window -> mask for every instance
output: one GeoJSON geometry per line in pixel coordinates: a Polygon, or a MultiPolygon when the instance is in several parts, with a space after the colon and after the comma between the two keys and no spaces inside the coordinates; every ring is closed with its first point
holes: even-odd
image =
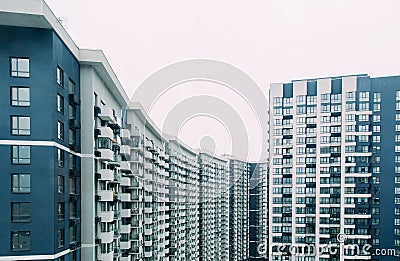
{"type": "Polygon", "coordinates": [[[12,150],[12,163],[15,164],[30,164],[30,146],[11,146],[12,150]]]}
{"type": "Polygon", "coordinates": [[[30,76],[29,63],[29,58],[11,58],[11,76],[14,77],[28,77],[30,76]]]}
{"type": "Polygon", "coordinates": [[[30,191],[30,174],[12,174],[11,183],[11,191],[14,193],[29,193],[30,191]]]}
{"type": "Polygon", "coordinates": [[[64,112],[64,97],[59,94],[57,94],[57,111],[61,113],[62,115],[64,112]]]}
{"type": "Polygon", "coordinates": [[[14,222],[29,222],[30,220],[30,203],[22,202],[15,202],[11,203],[11,221],[14,222]]]}
{"type": "Polygon", "coordinates": [[[30,106],[30,91],[29,87],[11,87],[11,105],[14,106],[30,106]]]}
{"type": "Polygon", "coordinates": [[[59,248],[64,246],[65,242],[64,243],[65,239],[64,241],[65,234],[65,230],[63,229],[59,229],[58,232],[58,237],[57,235],[58,242],[58,246],[59,248]]]}
{"type": "Polygon", "coordinates": [[[58,166],[60,167],[64,167],[65,156],[65,152],[63,150],[59,149],[57,151],[57,158],[58,166]]]}
{"type": "Polygon", "coordinates": [[[70,229],[70,240],[68,241],[73,242],[77,240],[77,235],[76,228],[75,226],[71,226],[70,229]]]}
{"type": "Polygon", "coordinates": [[[369,101],[369,92],[360,92],[359,95],[359,101],[369,101]]]}
{"type": "Polygon", "coordinates": [[[57,211],[58,216],[58,220],[64,220],[65,216],[65,204],[63,202],[59,202],[58,204],[57,211]]]}
{"type": "Polygon", "coordinates": [[[64,177],[59,175],[58,178],[58,180],[57,185],[58,183],[57,189],[58,193],[64,193],[65,191],[65,186],[64,177]]]}
{"type": "Polygon", "coordinates": [[[381,102],[381,93],[379,92],[374,92],[373,101],[376,102],[381,102]]]}
{"type": "Polygon", "coordinates": [[[11,250],[17,251],[24,250],[30,250],[30,231],[12,231],[11,234],[11,250]]]}
{"type": "Polygon", "coordinates": [[[76,143],[76,132],[75,130],[70,128],[69,131],[69,144],[71,145],[75,145],[76,143]]]}
{"type": "Polygon", "coordinates": [[[68,86],[69,94],[75,94],[75,83],[70,79],[68,79],[68,86]]]}
{"type": "Polygon", "coordinates": [[[58,85],[63,86],[64,80],[64,74],[62,69],[60,68],[62,67],[57,66],[56,73],[56,78],[57,76],[56,80],[58,85]]]}
{"type": "Polygon", "coordinates": [[[58,120],[57,127],[57,138],[60,140],[64,140],[64,123],[63,123],[59,121],[58,120]]]}
{"type": "Polygon", "coordinates": [[[30,135],[30,117],[26,116],[11,116],[12,128],[12,135],[30,135]]]}
{"type": "Polygon", "coordinates": [[[346,100],[349,101],[355,101],[355,92],[346,92],[346,100]]]}

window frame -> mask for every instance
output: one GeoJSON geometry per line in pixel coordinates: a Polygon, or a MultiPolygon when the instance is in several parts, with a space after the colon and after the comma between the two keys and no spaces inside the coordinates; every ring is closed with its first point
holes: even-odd
{"type": "Polygon", "coordinates": [[[56,81],[57,85],[62,86],[60,87],[64,87],[64,70],[60,67],[62,66],[57,65],[56,70],[56,81]]]}
{"type": "Polygon", "coordinates": [[[11,115],[10,118],[11,131],[11,135],[16,136],[30,136],[31,134],[31,118],[30,116],[22,115],[11,115]],[[21,122],[20,122],[23,118],[28,119],[29,127],[30,128],[23,128],[25,129],[20,128],[21,122]],[[16,119],[17,126],[14,129],[14,119],[16,119]]]}
{"type": "Polygon", "coordinates": [[[11,193],[15,193],[22,194],[30,193],[31,191],[31,184],[30,173],[12,173],[11,176],[11,193]],[[23,187],[21,185],[21,176],[23,175],[28,176],[29,183],[29,187],[23,187]],[[18,184],[14,184],[14,177],[17,177],[17,180],[18,184]],[[21,189],[27,189],[29,188],[29,190],[25,191],[21,191],[21,189]],[[14,191],[14,188],[18,189],[16,190],[18,191],[14,191]]]}
{"type": "Polygon", "coordinates": [[[30,58],[28,57],[17,57],[13,56],[11,57],[10,58],[10,75],[11,77],[20,78],[30,78],[30,58]],[[23,60],[27,60],[28,62],[28,70],[26,71],[19,70],[19,66],[20,68],[19,62],[23,60]],[[16,59],[16,70],[13,69],[13,60],[16,59]]]}
{"type": "Polygon", "coordinates": [[[31,232],[29,231],[22,231],[19,230],[15,231],[11,231],[10,236],[10,247],[11,251],[15,252],[20,251],[27,251],[31,250],[31,232]],[[15,248],[13,247],[13,243],[14,235],[18,236],[18,242],[17,246],[21,246],[20,241],[20,237],[22,233],[25,233],[28,239],[27,244],[25,244],[29,247],[23,248],[15,248]]]}
{"type": "Polygon", "coordinates": [[[27,165],[31,164],[31,146],[21,145],[11,145],[11,161],[13,165],[27,165]],[[22,158],[20,156],[20,149],[21,147],[25,147],[29,148],[29,158],[22,158]],[[17,156],[15,159],[14,154],[14,148],[18,149],[17,150],[17,156]],[[21,159],[24,160],[26,160],[26,162],[21,162],[21,159]],[[17,159],[17,162],[13,160],[16,159],[17,159]]]}
{"type": "Polygon", "coordinates": [[[63,122],[59,121],[57,121],[57,136],[58,140],[64,141],[65,137],[65,124],[63,122]]]}
{"type": "Polygon", "coordinates": [[[14,107],[30,107],[30,103],[31,99],[30,94],[30,87],[26,86],[10,86],[10,105],[14,107]],[[27,89],[28,91],[29,100],[20,100],[20,92],[18,92],[22,89],[27,89]],[[17,98],[15,101],[13,98],[14,89],[16,89],[17,98]]]}
{"type": "Polygon", "coordinates": [[[10,207],[11,205],[11,222],[16,223],[27,223],[31,221],[31,210],[30,212],[31,207],[31,203],[29,202],[11,202],[10,207]],[[21,211],[21,206],[25,205],[26,207],[25,211],[28,212],[28,214],[27,215],[23,215],[23,213],[24,211],[21,211]],[[14,212],[14,207],[17,206],[18,206],[18,210],[14,212]]]}

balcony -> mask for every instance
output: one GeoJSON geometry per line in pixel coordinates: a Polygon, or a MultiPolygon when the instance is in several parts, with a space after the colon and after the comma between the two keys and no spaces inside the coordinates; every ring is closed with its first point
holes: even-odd
{"type": "Polygon", "coordinates": [[[130,202],[131,200],[131,194],[129,193],[121,193],[121,201],[124,202],[130,202]]]}
{"type": "Polygon", "coordinates": [[[98,235],[98,237],[101,241],[101,243],[111,243],[114,239],[114,232],[112,231],[108,232],[100,232],[98,235]]]}
{"type": "Polygon", "coordinates": [[[131,209],[122,209],[121,212],[121,217],[123,218],[127,218],[131,216],[131,209]]]}
{"type": "MultiPolygon", "coordinates": [[[[121,241],[120,243],[121,249],[125,250],[129,250],[131,247],[131,241],[121,241]]],[[[127,259],[127,260],[131,260],[129,259],[131,258],[127,259]]],[[[123,260],[122,257],[121,260],[123,260]]]]}
{"type": "Polygon", "coordinates": [[[100,196],[100,200],[98,201],[113,201],[113,191],[99,190],[101,191],[97,191],[97,195],[100,196]]]}
{"type": "Polygon", "coordinates": [[[131,225],[129,224],[125,225],[121,225],[121,233],[124,234],[129,234],[131,231],[131,225]]]}
{"type": "Polygon", "coordinates": [[[111,181],[114,179],[114,171],[109,169],[100,169],[101,170],[98,170],[99,175],[100,173],[100,180],[111,181]]]}
{"type": "Polygon", "coordinates": [[[130,179],[131,180],[129,177],[126,177],[122,176],[121,179],[120,184],[121,186],[125,186],[129,187],[131,183],[130,179]]]}
{"type": "Polygon", "coordinates": [[[111,139],[115,138],[114,137],[114,133],[112,129],[108,127],[100,127],[98,128],[100,133],[98,136],[99,137],[103,137],[111,139]]]}
{"type": "Polygon", "coordinates": [[[122,161],[120,165],[120,170],[124,172],[129,172],[130,174],[131,170],[131,166],[130,162],[126,161],[122,161]]]}
{"type": "Polygon", "coordinates": [[[122,125],[122,119],[120,117],[116,116],[114,116],[112,121],[110,121],[108,125],[112,128],[115,129],[121,129],[122,125]]]}
{"type": "Polygon", "coordinates": [[[144,165],[144,168],[147,170],[153,170],[153,164],[148,162],[147,161],[144,165]]]}
{"type": "Polygon", "coordinates": [[[129,155],[131,154],[131,149],[129,145],[122,145],[120,148],[120,154],[122,155],[126,155],[124,156],[129,155]]]}
{"type": "Polygon", "coordinates": [[[100,109],[101,110],[98,114],[98,117],[104,121],[110,121],[108,122],[114,121],[114,114],[112,108],[108,106],[101,106],[100,109]]]}
{"type": "Polygon", "coordinates": [[[112,251],[109,253],[100,253],[97,258],[97,260],[102,261],[113,261],[113,253],[112,251]]]}
{"type": "Polygon", "coordinates": [[[152,229],[146,229],[145,227],[144,231],[144,235],[151,235],[152,233],[152,229]]]}
{"type": "Polygon", "coordinates": [[[104,149],[102,148],[97,150],[99,154],[97,155],[95,156],[97,156],[99,160],[104,161],[113,161],[114,159],[114,152],[110,149],[104,149]]]}
{"type": "Polygon", "coordinates": [[[120,133],[120,137],[124,140],[129,140],[131,136],[130,130],[126,129],[121,129],[120,133]]]}
{"type": "Polygon", "coordinates": [[[153,224],[153,219],[151,218],[144,218],[144,221],[145,225],[148,224],[153,224]]]}
{"type": "Polygon", "coordinates": [[[98,214],[99,219],[100,217],[101,222],[112,222],[113,220],[114,215],[114,211],[112,210],[110,211],[100,211],[98,214]]]}

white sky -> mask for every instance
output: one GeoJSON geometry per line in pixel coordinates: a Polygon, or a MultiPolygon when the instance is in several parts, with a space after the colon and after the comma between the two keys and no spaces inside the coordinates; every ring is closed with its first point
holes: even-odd
{"type": "MultiPolygon", "coordinates": [[[[301,1],[275,0],[252,0],[248,1],[226,0],[158,0],[117,0],[113,1],[97,0],[46,0],[56,15],[67,18],[68,31],[80,48],[103,49],[130,98],[136,87],[154,72],[163,67],[179,61],[195,58],[207,58],[226,62],[241,69],[250,75],[265,92],[271,82],[285,82],[297,79],[363,73],[367,73],[373,76],[400,75],[400,14],[400,1],[350,0],[305,0],[301,1]]],[[[194,147],[198,147],[201,137],[210,134],[198,132],[194,136],[192,130],[202,125],[200,117],[198,123],[184,126],[181,138],[194,147]]],[[[165,104],[157,105],[165,108],[164,113],[159,108],[157,113],[152,113],[151,118],[161,126],[171,105],[177,102],[169,100],[165,104]]],[[[222,138],[216,135],[215,140],[219,153],[229,152],[230,146],[226,145],[228,138],[222,138]]],[[[189,92],[180,93],[179,99],[194,94],[189,92]]],[[[231,104],[235,104],[235,100],[231,100],[231,104]]]]}

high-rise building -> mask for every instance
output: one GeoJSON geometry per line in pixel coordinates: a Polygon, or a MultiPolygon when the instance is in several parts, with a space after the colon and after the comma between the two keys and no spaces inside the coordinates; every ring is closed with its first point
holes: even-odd
{"type": "Polygon", "coordinates": [[[248,216],[249,220],[249,255],[247,260],[252,261],[259,261],[266,260],[268,240],[268,224],[267,220],[268,216],[268,180],[267,163],[259,162],[261,163],[249,163],[249,186],[248,190],[249,196],[249,212],[248,216]]]}
{"type": "Polygon", "coordinates": [[[80,252],[79,242],[81,237],[80,222],[81,214],[80,161],[79,157],[81,148],[80,132],[80,66],[77,49],[57,21],[46,19],[51,10],[42,2],[35,2],[34,10],[28,5],[17,4],[13,1],[2,1],[0,16],[0,80],[1,84],[0,105],[0,157],[2,177],[0,185],[0,206],[2,210],[0,217],[0,259],[36,260],[54,259],[64,255],[74,261],[80,252]]]}
{"type": "Polygon", "coordinates": [[[271,163],[269,183],[269,232],[269,260],[395,260],[395,256],[377,256],[373,255],[375,249],[397,249],[400,244],[400,196],[400,142],[400,83],[400,76],[372,78],[367,75],[348,76],[302,80],[298,80],[282,84],[272,84],[270,90],[270,159],[271,163]],[[334,251],[314,254],[306,249],[300,256],[282,255],[278,252],[287,252],[290,246],[305,244],[314,245],[316,249],[330,243],[345,246],[334,251]],[[356,245],[361,248],[368,244],[372,246],[371,252],[346,251],[346,246],[356,245]]]}
{"type": "Polygon", "coordinates": [[[229,162],[229,243],[229,260],[247,260],[249,256],[249,188],[250,164],[244,161],[232,158],[229,162]]]}
{"type": "Polygon", "coordinates": [[[229,210],[229,192],[228,188],[229,184],[229,161],[221,157],[217,157],[203,152],[199,154],[200,200],[200,259],[201,261],[212,260],[228,260],[229,256],[229,216],[228,218],[229,210]]]}
{"type": "MultiPolygon", "coordinates": [[[[102,51],[79,49],[43,0],[25,0],[22,5],[20,1],[2,0],[0,7],[0,119],[0,164],[3,176],[0,188],[0,206],[3,212],[0,216],[0,260],[83,260],[87,261],[218,260],[229,260],[230,251],[236,251],[231,256],[232,260],[246,260],[249,255],[249,243],[252,233],[257,233],[256,241],[264,237],[257,229],[265,220],[260,215],[265,212],[253,208],[255,215],[249,214],[249,197],[254,199],[259,207],[265,203],[264,186],[253,194],[249,193],[250,164],[194,150],[175,137],[163,134],[150,119],[139,103],[131,103],[102,51]],[[238,179],[238,183],[230,183],[230,173],[238,179]],[[229,226],[234,226],[230,240],[229,226]],[[228,204],[231,195],[233,205],[228,204]],[[232,194],[228,189],[233,184],[232,194]]],[[[260,172],[266,172],[264,167],[255,167],[260,172]]]]}

